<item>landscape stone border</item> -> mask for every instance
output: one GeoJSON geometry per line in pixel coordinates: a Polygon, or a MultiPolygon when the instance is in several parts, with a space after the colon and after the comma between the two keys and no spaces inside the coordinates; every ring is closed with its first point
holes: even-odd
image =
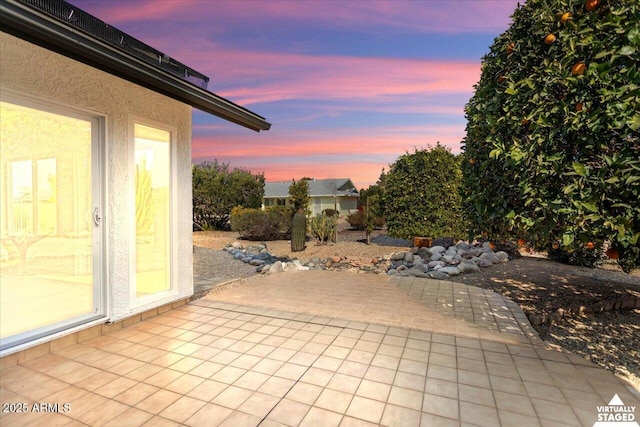
{"type": "Polygon", "coordinates": [[[423,247],[414,247],[406,251],[396,252],[382,256],[375,256],[368,262],[337,256],[321,259],[317,257],[310,258],[307,262],[303,262],[296,258],[278,257],[269,253],[267,243],[253,243],[245,248],[242,243],[237,241],[232,244],[227,245],[223,250],[231,254],[235,259],[255,266],[258,273],[267,274],[272,274],[285,271],[301,271],[314,269],[331,270],[347,270],[355,272],[407,276],[445,280],[460,274],[472,273],[499,263],[509,262],[509,255],[502,251],[494,252],[491,243],[486,242],[473,245],[462,241],[448,247],[443,246],[423,247]]]}

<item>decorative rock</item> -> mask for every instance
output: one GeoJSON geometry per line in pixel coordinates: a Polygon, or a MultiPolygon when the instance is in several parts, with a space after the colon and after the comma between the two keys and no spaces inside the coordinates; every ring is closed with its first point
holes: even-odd
{"type": "Polygon", "coordinates": [[[445,273],[443,273],[439,271],[428,272],[427,274],[430,278],[440,280],[445,280],[449,278],[449,275],[445,273]]]}
{"type": "Polygon", "coordinates": [[[503,251],[499,251],[495,253],[495,257],[500,260],[501,263],[504,263],[508,261],[509,259],[509,257],[507,253],[503,251]]]}
{"type": "Polygon", "coordinates": [[[416,277],[425,278],[431,278],[430,273],[423,272],[415,269],[410,269],[403,272],[409,275],[416,277]]]}
{"type": "Polygon", "coordinates": [[[477,264],[479,267],[486,268],[491,266],[494,264],[488,259],[484,259],[480,258],[477,264]]]}
{"type": "Polygon", "coordinates": [[[339,263],[341,261],[341,257],[337,255],[335,255],[331,258],[333,263],[339,263]]]}
{"type": "Polygon", "coordinates": [[[281,261],[276,261],[276,262],[272,264],[272,265],[269,269],[268,274],[271,274],[283,272],[284,270],[283,266],[281,261]]]}
{"type": "Polygon", "coordinates": [[[456,267],[450,266],[452,267],[444,267],[438,270],[438,272],[440,272],[448,274],[450,276],[455,276],[460,274],[460,270],[456,267]]]}
{"type": "Polygon", "coordinates": [[[390,259],[393,261],[399,261],[404,260],[405,256],[405,253],[403,252],[396,252],[392,254],[391,253],[390,259]]]}
{"type": "Polygon", "coordinates": [[[255,266],[259,266],[266,263],[264,262],[266,261],[259,259],[253,259],[248,263],[251,265],[255,266]]]}
{"type": "Polygon", "coordinates": [[[489,260],[492,264],[496,264],[501,263],[503,262],[500,257],[499,257],[495,254],[492,252],[487,252],[480,255],[480,259],[484,259],[489,260]]]}
{"type": "Polygon", "coordinates": [[[437,261],[441,259],[443,257],[441,253],[435,253],[430,257],[431,261],[437,261]]]}
{"type": "Polygon", "coordinates": [[[238,249],[242,249],[243,247],[243,245],[239,242],[235,241],[232,245],[233,248],[238,249]]]}
{"type": "Polygon", "coordinates": [[[446,250],[446,248],[442,246],[434,246],[429,249],[430,250],[432,254],[445,252],[446,250]]]}
{"type": "Polygon", "coordinates": [[[457,266],[458,270],[462,273],[472,273],[480,271],[480,269],[475,263],[471,262],[462,262],[457,266]]]}
{"type": "Polygon", "coordinates": [[[411,263],[413,260],[413,254],[411,252],[407,252],[404,257],[404,262],[411,263]]]}
{"type": "Polygon", "coordinates": [[[443,267],[446,265],[443,261],[435,260],[436,261],[431,261],[428,263],[428,267],[430,268],[443,267]]]}

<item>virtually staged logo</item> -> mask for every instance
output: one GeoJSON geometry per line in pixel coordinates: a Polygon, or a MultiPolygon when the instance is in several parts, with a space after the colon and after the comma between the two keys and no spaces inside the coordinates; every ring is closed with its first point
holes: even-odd
{"type": "Polygon", "coordinates": [[[635,420],[635,406],[626,406],[617,394],[615,394],[607,406],[598,406],[597,409],[598,413],[597,422],[594,423],[593,427],[640,427],[640,426],[635,420]]]}

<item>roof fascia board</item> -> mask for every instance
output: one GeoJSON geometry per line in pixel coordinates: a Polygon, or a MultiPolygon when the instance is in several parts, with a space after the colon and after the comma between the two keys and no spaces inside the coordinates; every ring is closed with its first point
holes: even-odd
{"type": "Polygon", "coordinates": [[[178,77],[157,68],[70,27],[37,11],[30,7],[11,0],[0,0],[0,30],[91,66],[162,94],[229,121],[256,131],[269,130],[271,125],[266,119],[244,108],[178,77]]]}

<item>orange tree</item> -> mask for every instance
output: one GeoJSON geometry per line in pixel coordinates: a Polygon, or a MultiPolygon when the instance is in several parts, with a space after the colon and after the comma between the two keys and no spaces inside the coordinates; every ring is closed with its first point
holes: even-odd
{"type": "Polygon", "coordinates": [[[640,2],[633,0],[529,0],[514,12],[512,25],[496,39],[489,52],[483,59],[481,78],[466,108],[467,132],[463,145],[465,160],[463,164],[466,214],[477,232],[486,232],[496,238],[511,236],[524,238],[535,248],[557,249],[566,253],[591,251],[600,252],[606,241],[612,246],[608,252],[626,271],[640,265],[640,75],[638,57],[640,46],[640,2]]]}

